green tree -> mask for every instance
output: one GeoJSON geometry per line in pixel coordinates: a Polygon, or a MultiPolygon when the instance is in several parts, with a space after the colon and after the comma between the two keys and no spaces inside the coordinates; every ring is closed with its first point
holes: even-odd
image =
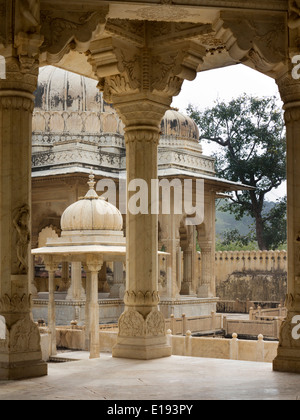
{"type": "Polygon", "coordinates": [[[213,142],[219,146],[218,151],[213,154],[216,159],[216,171],[218,176],[235,182],[239,182],[251,187],[251,190],[238,191],[233,194],[230,202],[224,205],[224,209],[234,214],[237,220],[241,219],[245,214],[255,218],[255,231],[259,249],[273,249],[286,241],[286,198],[277,201],[270,211],[266,211],[266,195],[275,188],[279,187],[286,178],[286,153],[285,130],[282,110],[278,105],[275,97],[257,98],[251,96],[243,95],[227,103],[218,102],[214,107],[201,111],[190,105],[188,109],[188,114],[197,124],[200,130],[200,141],[213,142]]]}

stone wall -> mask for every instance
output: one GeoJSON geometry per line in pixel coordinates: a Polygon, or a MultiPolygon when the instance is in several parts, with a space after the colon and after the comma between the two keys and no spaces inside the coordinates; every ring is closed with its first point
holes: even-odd
{"type": "Polygon", "coordinates": [[[232,300],[264,302],[284,302],[287,288],[287,255],[286,251],[237,251],[233,252],[216,252],[216,263],[215,267],[217,296],[222,300],[232,300]]]}

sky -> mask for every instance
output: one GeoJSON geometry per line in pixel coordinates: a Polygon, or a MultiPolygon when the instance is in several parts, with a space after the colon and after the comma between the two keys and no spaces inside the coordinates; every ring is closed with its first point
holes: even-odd
{"type": "MultiPolygon", "coordinates": [[[[200,110],[213,106],[217,100],[228,102],[232,99],[237,97],[245,93],[251,95],[260,97],[271,96],[277,96],[279,105],[281,103],[280,96],[275,81],[269,77],[247,67],[243,65],[237,65],[208,71],[202,73],[198,73],[197,78],[193,81],[185,81],[183,85],[181,93],[173,100],[172,106],[179,109],[179,111],[184,113],[190,103],[200,110]]],[[[278,189],[271,192],[267,197],[269,201],[274,201],[286,194],[286,183],[284,182],[278,189]]],[[[207,145],[203,144],[203,154],[211,155],[213,145],[207,145]]]]}

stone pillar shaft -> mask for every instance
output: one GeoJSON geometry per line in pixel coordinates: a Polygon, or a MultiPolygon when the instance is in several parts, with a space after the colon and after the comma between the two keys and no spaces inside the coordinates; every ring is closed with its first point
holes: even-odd
{"type": "Polygon", "coordinates": [[[51,337],[51,344],[50,348],[51,350],[51,356],[55,355],[57,354],[56,337],[56,323],[55,302],[55,297],[54,293],[55,289],[55,270],[51,267],[48,272],[49,277],[48,282],[49,280],[49,292],[48,313],[48,327],[50,331],[51,337]]]}
{"type": "Polygon", "coordinates": [[[47,374],[47,365],[41,361],[40,335],[37,326],[32,322],[31,315],[30,275],[29,266],[30,262],[31,216],[31,145],[33,101],[34,97],[32,93],[35,89],[37,80],[38,66],[34,59],[27,59],[25,67],[23,59],[12,58],[6,59],[6,80],[0,80],[0,229],[0,315],[4,317],[6,326],[6,340],[0,342],[0,379],[17,379],[26,377],[39,376],[47,374]]]}
{"type": "Polygon", "coordinates": [[[287,296],[285,304],[287,308],[288,312],[286,320],[282,324],[279,343],[278,354],[273,363],[273,369],[279,371],[300,372],[300,340],[294,330],[298,331],[297,325],[300,314],[300,193],[300,168],[299,164],[300,154],[300,85],[299,81],[293,80],[290,71],[277,81],[282,98],[284,103],[287,137],[287,200],[288,222],[288,279],[287,296]]]}
{"type": "Polygon", "coordinates": [[[84,291],[82,285],[82,267],[81,262],[72,262],[71,265],[71,285],[69,289],[68,294],[66,299],[69,300],[79,300],[84,299],[84,291]]]}
{"type": "MultiPolygon", "coordinates": [[[[158,216],[155,214],[151,214],[151,179],[157,179],[157,150],[159,138],[158,130],[135,130],[125,134],[126,143],[127,181],[127,186],[129,186],[130,182],[139,179],[145,181],[149,191],[143,191],[148,201],[148,214],[133,214],[129,207],[127,210],[127,219],[126,223],[128,227],[126,239],[127,253],[126,267],[127,275],[125,302],[127,307],[131,307],[141,313],[145,316],[149,314],[153,307],[157,307],[159,301],[158,292],[158,281],[157,277],[158,269],[158,256],[157,252],[158,246],[158,216]]],[[[130,206],[130,200],[134,192],[128,192],[128,201],[130,206]]]]}
{"type": "Polygon", "coordinates": [[[206,191],[205,198],[204,221],[202,225],[197,226],[197,232],[198,242],[201,249],[201,271],[200,282],[198,286],[197,294],[199,298],[208,298],[216,296],[215,271],[215,193],[212,191],[206,191]]]}
{"type": "Polygon", "coordinates": [[[99,315],[98,292],[98,270],[93,270],[90,274],[90,288],[89,311],[89,324],[88,322],[89,330],[89,337],[90,359],[91,359],[100,357],[99,336],[99,315]]]}
{"type": "Polygon", "coordinates": [[[98,274],[101,269],[103,265],[103,260],[98,256],[88,256],[85,268],[87,274],[86,283],[86,298],[85,321],[86,330],[85,339],[86,349],[90,351],[90,359],[96,358],[100,358],[99,330],[99,315],[98,292],[98,274]]]}

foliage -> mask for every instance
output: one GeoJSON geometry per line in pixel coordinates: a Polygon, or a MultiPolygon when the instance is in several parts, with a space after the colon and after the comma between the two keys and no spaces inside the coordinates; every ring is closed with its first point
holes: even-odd
{"type": "Polygon", "coordinates": [[[243,95],[227,103],[219,102],[212,108],[201,111],[190,105],[188,109],[188,114],[198,125],[200,132],[200,141],[214,142],[219,148],[214,155],[216,162],[216,172],[219,177],[243,184],[250,187],[249,189],[237,191],[233,193],[230,201],[223,206],[223,211],[229,211],[234,214],[236,219],[240,220],[244,215],[249,215],[255,219],[255,231],[259,249],[272,249],[285,242],[286,238],[286,199],[279,200],[270,212],[266,210],[266,195],[271,191],[279,187],[286,177],[286,153],[285,130],[282,111],[277,105],[275,97],[257,98],[250,96],[243,95]]]}

